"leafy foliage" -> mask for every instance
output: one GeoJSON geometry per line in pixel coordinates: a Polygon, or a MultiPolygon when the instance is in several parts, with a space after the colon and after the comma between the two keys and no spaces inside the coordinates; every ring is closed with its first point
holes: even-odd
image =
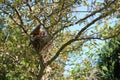
{"type": "MultiPolygon", "coordinates": [[[[5,0],[1,0],[0,5],[0,39],[0,72],[3,74],[0,74],[0,78],[3,79],[7,80],[28,79],[32,80],[51,79],[56,79],[58,80],[58,75],[60,80],[64,78],[62,74],[64,71],[65,62],[69,59],[69,55],[67,54],[72,54],[74,55],[76,53],[82,55],[82,49],[85,45],[86,46],[90,48],[90,45],[87,44],[87,42],[97,39],[103,40],[115,37],[119,35],[119,4],[120,6],[119,0],[110,0],[106,1],[106,0],[101,2],[94,0],[91,1],[87,0],[5,0]],[[32,46],[28,46],[30,41],[33,40],[33,36],[29,34],[38,26],[40,26],[40,29],[43,30],[50,39],[47,42],[41,49],[40,51],[35,50],[32,46]],[[112,24],[114,20],[116,25],[112,24]],[[113,33],[114,34],[110,35],[109,34],[113,32],[113,33]],[[75,15],[78,13],[79,11],[79,15],[75,15]],[[114,25],[110,27],[109,28],[110,25],[114,25]],[[84,16],[83,14],[85,12],[84,16]],[[117,15],[117,20],[116,18],[117,15]]],[[[83,71],[84,74],[80,75],[81,79],[86,79],[87,75],[91,74],[90,73],[88,67],[90,67],[90,71],[92,69],[90,60],[84,60],[84,68],[80,70],[83,71]]],[[[77,79],[76,78],[75,73],[79,71],[79,70],[72,71],[73,75],[73,78],[77,79]]],[[[94,55],[88,52],[88,55],[90,56],[94,55]]],[[[45,40],[47,39],[42,39],[45,40]]],[[[91,44],[94,45],[96,44],[91,44]]],[[[78,68],[79,69],[79,65],[78,68]]]]}
{"type": "Polygon", "coordinates": [[[101,75],[102,79],[103,80],[109,80],[107,79],[112,80],[114,79],[115,80],[119,80],[120,78],[120,74],[119,76],[120,72],[119,70],[120,64],[120,56],[119,58],[120,52],[120,42],[119,37],[118,39],[114,39],[110,40],[108,44],[105,45],[102,49],[102,51],[99,56],[100,56],[99,62],[98,63],[100,70],[101,68],[102,77],[101,75]]]}

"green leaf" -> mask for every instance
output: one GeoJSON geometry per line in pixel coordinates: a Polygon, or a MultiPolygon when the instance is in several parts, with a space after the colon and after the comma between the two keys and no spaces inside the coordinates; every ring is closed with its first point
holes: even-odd
{"type": "Polygon", "coordinates": [[[102,66],[102,69],[106,71],[108,71],[107,67],[106,66],[102,66]]]}

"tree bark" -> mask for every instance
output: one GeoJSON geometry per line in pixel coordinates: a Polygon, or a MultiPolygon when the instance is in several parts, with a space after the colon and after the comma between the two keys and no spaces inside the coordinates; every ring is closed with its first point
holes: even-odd
{"type": "Polygon", "coordinates": [[[43,78],[45,68],[41,69],[43,68],[41,68],[37,77],[37,80],[42,80],[42,76],[43,78]]]}
{"type": "Polygon", "coordinates": [[[42,80],[43,74],[44,76],[44,71],[46,66],[44,64],[44,60],[41,54],[39,54],[40,67],[40,69],[36,80],[42,80]]]}

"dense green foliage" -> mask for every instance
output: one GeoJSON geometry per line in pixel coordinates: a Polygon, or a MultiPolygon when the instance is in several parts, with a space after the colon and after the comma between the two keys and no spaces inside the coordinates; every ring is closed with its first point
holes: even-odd
{"type": "Polygon", "coordinates": [[[102,52],[100,54],[100,58],[98,64],[101,71],[102,76],[101,77],[102,80],[119,80],[120,78],[120,69],[119,71],[120,63],[120,39],[111,39],[108,44],[107,44],[102,48],[102,52]]]}

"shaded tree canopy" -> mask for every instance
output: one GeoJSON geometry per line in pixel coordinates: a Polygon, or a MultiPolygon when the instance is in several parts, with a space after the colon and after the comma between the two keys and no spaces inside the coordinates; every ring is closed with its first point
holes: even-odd
{"type": "Polygon", "coordinates": [[[111,79],[118,80],[120,79],[120,73],[119,69],[120,65],[120,56],[119,58],[120,52],[120,42],[119,38],[115,38],[111,40],[110,40],[108,44],[104,46],[101,53],[100,54],[100,58],[98,63],[100,70],[101,68],[102,78],[104,80],[109,80],[107,79],[113,80],[111,79]]]}

